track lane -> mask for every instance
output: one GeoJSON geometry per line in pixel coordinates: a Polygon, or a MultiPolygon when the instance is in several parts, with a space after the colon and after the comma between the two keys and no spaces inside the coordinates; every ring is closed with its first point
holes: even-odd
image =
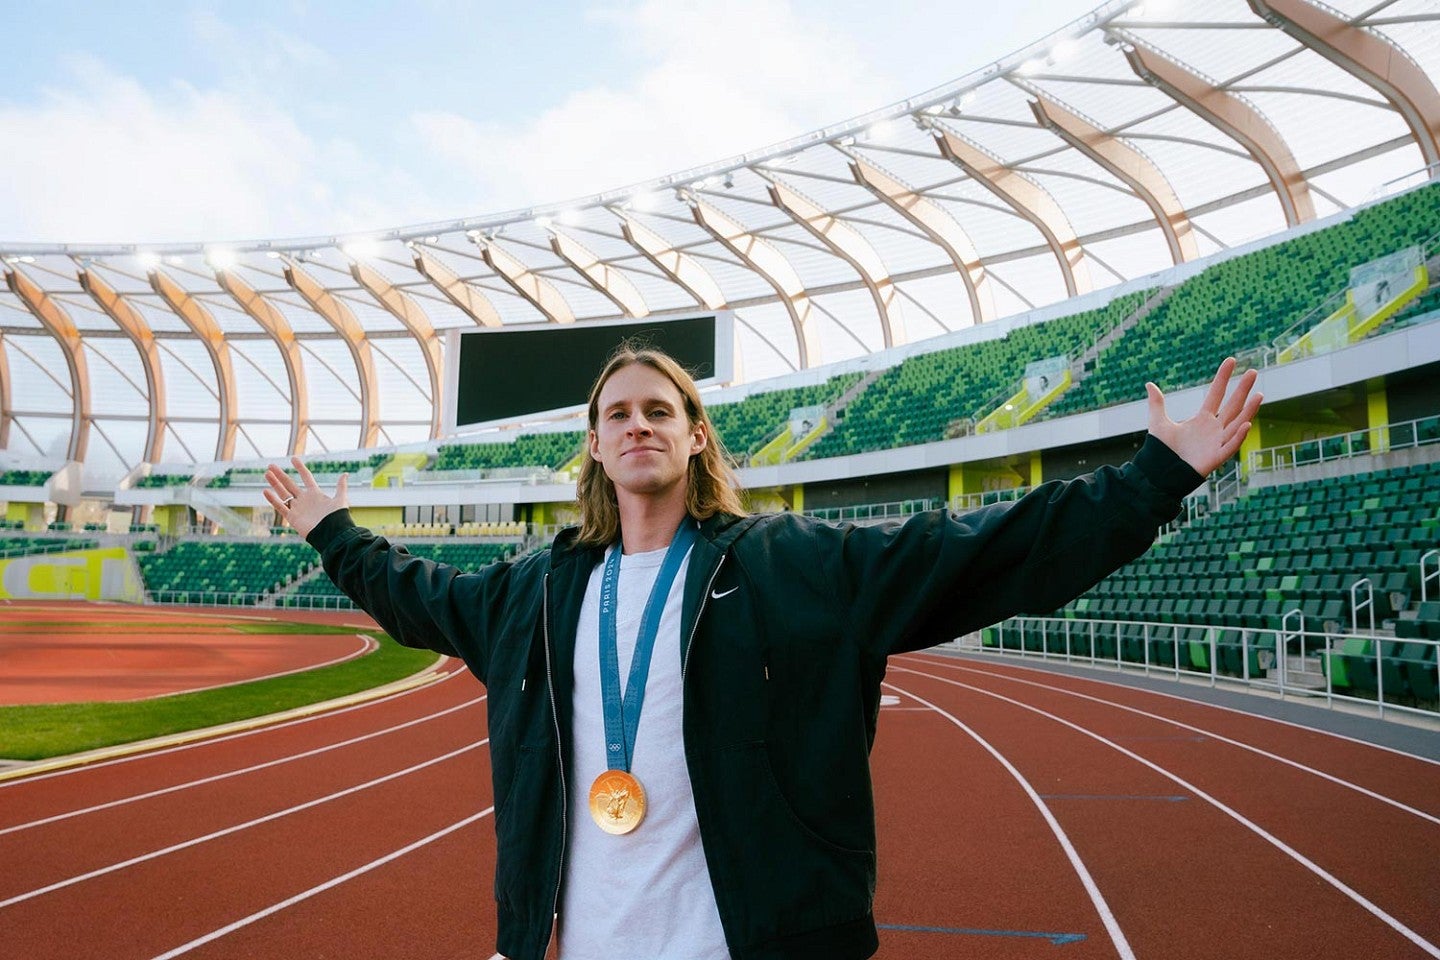
{"type": "Polygon", "coordinates": [[[881,928],[879,958],[942,960],[960,955],[988,960],[1028,957],[1062,937],[1067,958],[1110,958],[1127,955],[1113,943],[1101,910],[1086,892],[1083,863],[1078,874],[1045,816],[1044,803],[1031,798],[1031,787],[957,720],[902,688],[888,687],[902,702],[893,709],[884,708],[871,761],[876,794],[879,865],[875,913],[881,928]]]}
{"type": "Polygon", "coordinates": [[[1055,794],[1076,799],[1055,805],[1057,815],[1081,851],[1139,955],[1206,960],[1214,956],[1215,945],[1245,939],[1237,954],[1257,957],[1290,956],[1347,960],[1356,956],[1421,957],[1429,955],[1384,920],[1357,907],[1354,900],[1260,835],[1239,827],[1236,818],[1197,791],[1079,725],[1067,725],[1061,718],[1043,716],[1027,703],[943,676],[892,664],[890,679],[935,700],[958,714],[977,717],[976,726],[1036,783],[1050,783],[1055,794]],[[1141,799],[1181,794],[1192,798],[1176,802],[1141,799]]]}
{"type": "MultiPolygon", "coordinates": [[[[488,750],[480,746],[401,777],[294,814],[260,824],[0,910],[0,922],[28,960],[97,955],[120,960],[153,957],[390,854],[489,806],[488,750]],[[66,921],[84,915],[84,925],[66,921]]],[[[337,944],[308,944],[307,955],[345,955],[364,950],[364,940],[356,935],[337,944]]],[[[272,944],[261,956],[299,955],[282,944],[272,944]]]]}
{"type": "MultiPolygon", "coordinates": [[[[1433,902],[1433,891],[1440,888],[1440,827],[1399,808],[1273,758],[1219,739],[1176,736],[1194,728],[1179,727],[1157,716],[1142,716],[1098,699],[1076,696],[1073,691],[1003,676],[994,672],[958,667],[943,674],[983,686],[995,684],[1024,702],[1122,742],[1129,750],[1199,788],[1252,821],[1432,944],[1440,942],[1440,921],[1433,902]]],[[[1440,792],[1440,767],[1427,767],[1429,789],[1440,792]]]]}
{"type": "Polygon", "coordinates": [[[240,960],[273,955],[279,946],[289,956],[330,956],[342,953],[349,960],[372,960],[480,957],[494,947],[496,933],[493,911],[476,910],[476,891],[486,891],[493,871],[493,857],[485,859],[486,840],[494,840],[486,823],[494,808],[489,807],[379,858],[154,956],[153,960],[173,960],[181,956],[198,960],[240,960]]]}
{"type": "Polygon", "coordinates": [[[1098,678],[1070,675],[997,660],[929,655],[906,657],[907,661],[982,672],[1020,682],[1035,683],[1099,698],[1122,707],[1144,711],[1193,726],[1206,736],[1228,738],[1349,781],[1440,819],[1440,791],[1433,789],[1440,774],[1440,762],[1316,729],[1187,698],[1180,694],[1147,690],[1098,678]]]}
{"type": "Polygon", "coordinates": [[[418,763],[476,742],[478,729],[483,733],[483,719],[477,706],[448,716],[432,729],[411,727],[383,740],[370,749],[359,747],[310,757],[300,771],[285,766],[261,769],[237,781],[212,782],[181,793],[161,795],[142,802],[102,810],[87,816],[85,824],[73,826],[66,820],[8,836],[4,853],[9,867],[0,877],[0,910],[14,897],[86,874],[113,869],[115,865],[209,835],[235,830],[240,825],[288,814],[324,798],[383,783],[418,763]],[[73,842],[78,835],[86,838],[84,843],[73,842]]]}
{"type": "Polygon", "coordinates": [[[452,667],[441,679],[380,699],[244,731],[0,783],[0,828],[6,828],[63,812],[119,800],[142,793],[232,771],[244,767],[331,744],[363,732],[393,726],[482,695],[483,687],[461,667],[452,667]]]}

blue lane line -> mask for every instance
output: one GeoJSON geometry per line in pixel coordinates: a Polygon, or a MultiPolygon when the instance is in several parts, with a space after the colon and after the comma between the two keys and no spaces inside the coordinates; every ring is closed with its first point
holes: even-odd
{"type": "Polygon", "coordinates": [[[1049,795],[1038,795],[1043,799],[1070,800],[1135,800],[1173,802],[1187,801],[1190,797],[1182,795],[1080,795],[1053,794],[1049,795]]]}
{"type": "Polygon", "coordinates": [[[965,935],[1022,938],[1047,939],[1054,945],[1085,941],[1086,934],[979,929],[935,927],[897,924],[877,924],[877,929],[910,932],[937,933],[955,935],[965,935]]]}

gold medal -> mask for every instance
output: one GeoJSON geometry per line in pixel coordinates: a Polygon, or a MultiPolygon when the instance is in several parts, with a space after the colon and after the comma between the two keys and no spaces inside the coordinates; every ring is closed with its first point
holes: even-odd
{"type": "Polygon", "coordinates": [[[644,790],[637,778],[623,770],[612,769],[604,772],[594,780],[590,791],[589,804],[592,817],[601,830],[614,835],[622,835],[630,833],[641,823],[646,811],[646,798],[644,790]]]}

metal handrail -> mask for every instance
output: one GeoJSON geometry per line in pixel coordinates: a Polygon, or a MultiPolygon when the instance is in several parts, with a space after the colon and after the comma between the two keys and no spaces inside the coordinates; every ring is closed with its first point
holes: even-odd
{"type": "Polygon", "coordinates": [[[866,521],[892,519],[909,516],[941,507],[945,502],[937,498],[918,498],[907,500],[858,505],[847,507],[819,508],[802,510],[802,515],[824,520],[845,521],[866,521]]]}
{"type": "Polygon", "coordinates": [[[1327,462],[1332,462],[1375,453],[1423,447],[1440,442],[1440,432],[1433,438],[1421,438],[1421,425],[1440,425],[1440,414],[1410,420],[1376,425],[1341,434],[1335,434],[1295,443],[1263,448],[1249,452],[1247,468],[1250,473],[1294,468],[1327,462]],[[1317,454],[1313,459],[1300,459],[1300,448],[1314,446],[1317,454]],[[1327,442],[1333,444],[1338,439],[1342,444],[1342,452],[1327,454],[1325,449],[1327,442]],[[1378,435],[1384,435],[1378,443],[1370,438],[1378,435]],[[1409,439],[1403,438],[1408,427],[1409,439]]]}
{"type": "Polygon", "coordinates": [[[1130,669],[1154,674],[1157,667],[1174,679],[1197,678],[1215,686],[1223,681],[1294,697],[1323,698],[1329,707],[1338,702],[1370,705],[1382,719],[1388,711],[1435,718],[1436,708],[1413,706],[1385,700],[1386,662],[1421,663],[1423,669],[1436,670],[1434,659],[1398,658],[1388,653],[1395,643],[1440,648],[1440,640],[1419,638],[1397,639],[1373,633],[1340,634],[1304,629],[1297,631],[1249,628],[1208,623],[1166,623],[1095,618],[1021,617],[995,624],[995,643],[976,641],[977,633],[962,639],[961,650],[1000,656],[1036,657],[1120,670],[1130,669]],[[1196,669],[1182,665],[1182,632],[1193,629],[1204,632],[1208,669],[1196,669]],[[1290,671],[1285,666],[1284,643],[1298,639],[1301,649],[1315,649],[1314,658],[1325,676],[1323,684],[1313,671],[1290,671]],[[1358,683],[1339,690],[1335,685],[1336,664],[1347,663],[1373,677],[1373,697],[1343,691],[1368,689],[1358,683]],[[1219,672],[1220,635],[1231,631],[1239,637],[1240,674],[1234,676],[1219,672]],[[1156,664],[1152,651],[1170,648],[1170,664],[1156,664]],[[1114,655],[1100,656],[1102,639],[1113,642],[1114,655]],[[1135,642],[1144,643],[1144,652],[1132,650],[1135,642]],[[1255,661],[1259,675],[1251,675],[1251,660],[1255,661]]]}
{"type": "Polygon", "coordinates": [[[1375,628],[1375,618],[1374,585],[1369,577],[1364,577],[1351,584],[1349,591],[1350,595],[1352,616],[1352,630],[1358,633],[1360,629],[1359,622],[1361,608],[1368,610],[1368,629],[1373,632],[1375,628]],[[1361,602],[1358,597],[1363,586],[1365,593],[1365,599],[1361,602]]]}
{"type": "Polygon", "coordinates": [[[1434,580],[1440,588],[1440,547],[1425,552],[1420,558],[1419,563],[1421,590],[1421,602],[1427,602],[1429,593],[1429,583],[1434,580]],[[1432,558],[1436,561],[1435,570],[1427,575],[1426,571],[1427,562],[1432,558]]]}

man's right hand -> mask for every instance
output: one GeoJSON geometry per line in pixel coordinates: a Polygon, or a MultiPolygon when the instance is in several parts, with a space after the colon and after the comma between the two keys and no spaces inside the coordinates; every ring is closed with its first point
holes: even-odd
{"type": "Polygon", "coordinates": [[[269,487],[263,494],[279,517],[289,524],[303,537],[308,537],[309,532],[327,515],[348,506],[347,490],[348,474],[341,474],[333,497],[327,495],[316,482],[311,472],[298,457],[293,457],[292,463],[300,475],[301,484],[274,463],[267,468],[266,477],[269,487]]]}

